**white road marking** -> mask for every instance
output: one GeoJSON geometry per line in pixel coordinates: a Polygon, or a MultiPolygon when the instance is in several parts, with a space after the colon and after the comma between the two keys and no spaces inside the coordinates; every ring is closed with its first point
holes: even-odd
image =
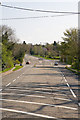
{"type": "Polygon", "coordinates": [[[47,98],[56,99],[68,101],[73,101],[69,99],[60,98],[56,97],[50,97],[44,96],[32,95],[21,94],[11,93],[0,93],[1,94],[6,95],[4,94],[8,95],[6,94],[10,95],[14,95],[23,96],[33,97],[42,98],[47,98]]]}
{"type": "Polygon", "coordinates": [[[66,83],[68,87],[70,87],[68,83],[66,83]]]}
{"type": "Polygon", "coordinates": [[[80,103],[77,104],[80,106],[80,103]]]}
{"type": "MultiPolygon", "coordinates": [[[[52,93],[52,91],[65,91],[67,89],[63,88],[63,90],[61,90],[58,88],[55,89],[57,90],[53,90],[56,88],[54,87],[46,87],[46,89],[44,88],[34,88],[34,91],[35,90],[50,90],[52,93]]],[[[25,90],[33,89],[33,88],[31,88],[19,87],[15,86],[15,87],[9,87],[14,89],[15,88],[15,89],[18,88],[22,89],[25,88],[25,90]]]]}
{"type": "Polygon", "coordinates": [[[64,79],[66,83],[69,88],[69,89],[73,96],[74,97],[76,98],[77,97],[71,88],[68,82],[67,81],[67,80],[64,76],[62,72],[61,72],[64,79]]]}
{"type": "Polygon", "coordinates": [[[10,85],[12,83],[10,83],[6,85],[6,87],[10,85]]]}
{"type": "Polygon", "coordinates": [[[17,80],[15,79],[12,81],[15,82],[17,80]]]}
{"type": "Polygon", "coordinates": [[[51,118],[60,120],[58,118],[50,116],[39,114],[32,113],[23,111],[16,110],[12,109],[0,108],[0,110],[2,110],[12,112],[21,113],[30,115],[35,116],[46,118],[51,118]]]}
{"type": "Polygon", "coordinates": [[[4,99],[0,99],[2,101],[17,102],[20,103],[33,104],[40,105],[44,105],[54,107],[62,108],[74,110],[79,110],[76,108],[64,106],[62,106],[51,104],[41,103],[35,102],[23,101],[16,100],[4,99]]]}
{"type": "Polygon", "coordinates": [[[19,88],[25,88],[23,87],[15,87],[17,86],[13,87],[12,86],[8,88],[12,89],[16,88],[14,89],[19,88]]]}
{"type": "Polygon", "coordinates": [[[1,89],[0,89],[1,92],[3,90],[1,89]]]}
{"type": "Polygon", "coordinates": [[[76,98],[76,96],[72,89],[70,89],[71,92],[74,97],[76,98]]]}
{"type": "MultiPolygon", "coordinates": [[[[45,98],[45,96],[41,96],[33,95],[27,95],[25,94],[24,96],[34,97],[45,98]]],[[[20,95],[24,95],[22,94],[20,94],[20,95]]],[[[19,95],[19,94],[18,94],[18,95],[19,95]]]]}
{"type": "Polygon", "coordinates": [[[51,92],[54,91],[64,92],[66,90],[62,90],[56,89],[58,90],[54,89],[49,88],[51,89],[40,88],[42,89],[40,90],[46,90],[47,92],[47,90],[51,92]]]}
{"type": "Polygon", "coordinates": [[[0,93],[1,94],[6,95],[4,94],[8,95],[6,94],[10,95],[14,95],[23,96],[36,97],[42,98],[46,98],[47,97],[43,96],[31,95],[22,94],[10,93],[0,93]]]}
{"type": "Polygon", "coordinates": [[[65,76],[64,78],[66,83],[67,83],[67,79],[66,81],[65,76]]]}
{"type": "Polygon", "coordinates": [[[73,100],[61,98],[53,97],[55,99],[63,100],[67,101],[71,101],[73,100]]]}
{"type": "MultiPolygon", "coordinates": [[[[6,85],[6,88],[8,86],[12,83],[10,83],[6,85]]],[[[16,78],[19,78],[21,75],[16,78]]],[[[13,83],[16,79],[13,80],[13,83]]],[[[17,72],[18,70],[13,72],[17,72]]],[[[21,70],[22,68],[20,69],[19,70],[21,70]]],[[[32,66],[31,66],[32,67],[32,66]]],[[[24,68],[24,67],[23,68],[24,68]]],[[[24,74],[24,73],[23,73],[24,74]]],[[[2,90],[1,90],[2,91],[2,90]]]]}
{"type": "Polygon", "coordinates": [[[56,94],[54,95],[59,95],[68,96],[66,94],[62,94],[58,93],[60,94],[50,92],[46,92],[38,91],[27,90],[23,90],[13,89],[4,89],[7,90],[11,90],[24,91],[33,92],[45,94],[54,94],[52,95],[56,94]]]}

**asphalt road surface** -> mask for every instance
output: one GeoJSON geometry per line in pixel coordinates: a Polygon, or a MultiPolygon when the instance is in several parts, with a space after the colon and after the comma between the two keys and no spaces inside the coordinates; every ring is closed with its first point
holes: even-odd
{"type": "Polygon", "coordinates": [[[60,62],[58,66],[56,66],[54,65],[54,61],[50,60],[40,60],[36,57],[31,57],[33,56],[26,55],[25,57],[25,61],[30,59],[31,63],[32,64],[26,65],[24,61],[24,67],[19,70],[3,76],[2,79],[2,89],[0,89],[0,96],[2,96],[0,100],[1,102],[2,100],[2,107],[0,107],[0,109],[2,112],[2,118],[40,118],[45,119],[49,118],[54,119],[63,119],[72,118],[75,120],[78,118],[79,118],[79,112],[78,107],[79,109],[78,96],[79,98],[78,91],[78,76],[69,71],[70,70],[65,69],[65,65],[62,65],[60,62]]]}

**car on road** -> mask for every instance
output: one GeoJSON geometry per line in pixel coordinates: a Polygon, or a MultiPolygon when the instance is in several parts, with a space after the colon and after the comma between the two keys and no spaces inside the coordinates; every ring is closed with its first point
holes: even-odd
{"type": "Polygon", "coordinates": [[[58,65],[58,62],[55,62],[54,65],[58,65]]]}
{"type": "Polygon", "coordinates": [[[39,58],[39,60],[43,60],[43,58],[39,58]]]}
{"type": "Polygon", "coordinates": [[[32,62],[28,61],[27,60],[26,64],[30,64],[32,62]]]}
{"type": "Polygon", "coordinates": [[[22,66],[22,63],[20,63],[20,66],[22,66]]]}

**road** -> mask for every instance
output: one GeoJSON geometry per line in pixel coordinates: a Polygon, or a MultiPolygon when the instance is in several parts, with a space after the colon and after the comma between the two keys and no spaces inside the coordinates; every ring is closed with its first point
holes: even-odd
{"type": "Polygon", "coordinates": [[[2,89],[0,92],[0,96],[2,96],[0,100],[1,102],[2,100],[2,108],[0,108],[0,109],[2,112],[2,118],[41,118],[41,120],[43,120],[43,118],[59,119],[72,118],[75,120],[75,119],[79,118],[79,114],[78,107],[79,106],[78,101],[78,76],[69,71],[70,70],[65,69],[65,65],[60,63],[59,64],[58,66],[54,66],[54,61],[50,60],[40,60],[36,57],[31,57],[33,56],[26,55],[25,58],[25,62],[27,59],[31,61],[31,64],[27,65],[24,62],[24,67],[19,70],[3,76],[2,79],[2,89]]]}

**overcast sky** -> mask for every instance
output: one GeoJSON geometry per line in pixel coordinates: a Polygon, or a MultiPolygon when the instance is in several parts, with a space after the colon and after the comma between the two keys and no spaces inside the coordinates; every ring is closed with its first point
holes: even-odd
{"type": "MultiPolygon", "coordinates": [[[[0,21],[0,25],[3,24],[10,26],[13,30],[15,30],[16,35],[20,40],[20,42],[25,41],[27,42],[25,43],[34,43],[32,44],[41,43],[53,43],[55,41],[62,41],[63,33],[67,29],[73,28],[77,28],[78,26],[78,15],[70,15],[66,16],[52,17],[50,16],[58,15],[62,15],[60,14],[47,13],[33,12],[13,9],[1,7],[0,8],[0,19],[5,18],[18,18],[33,17],[44,16],[48,16],[50,17],[40,18],[34,18],[24,19],[6,20],[0,21]],[[1,8],[2,8],[2,17],[1,14],[1,8]]],[[[70,11],[74,12],[78,12],[78,1],[72,0],[67,1],[65,0],[60,1],[56,0],[58,2],[56,2],[53,0],[53,2],[49,2],[48,0],[44,0],[47,2],[30,2],[32,1],[28,2],[9,2],[8,1],[6,2],[1,3],[7,5],[22,7],[24,8],[37,9],[44,10],[61,11],[66,11],[66,12],[70,11]]]]}

